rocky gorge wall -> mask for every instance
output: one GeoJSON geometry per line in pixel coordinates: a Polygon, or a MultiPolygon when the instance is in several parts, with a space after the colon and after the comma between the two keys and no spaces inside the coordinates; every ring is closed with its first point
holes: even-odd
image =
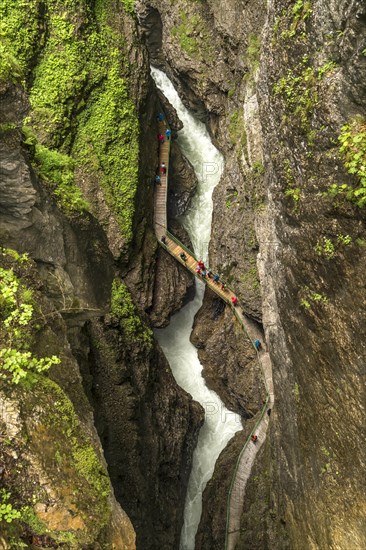
{"type": "MultiPolygon", "coordinates": [[[[153,181],[157,163],[156,116],[159,100],[149,77],[147,59],[129,2],[46,2],[35,0],[24,4],[10,1],[0,7],[3,35],[0,70],[1,138],[0,229],[1,243],[1,370],[20,368],[24,360],[25,380],[16,383],[8,372],[1,381],[1,504],[9,505],[10,523],[1,522],[1,545],[5,548],[47,546],[69,548],[168,548],[176,547],[183,518],[183,507],[192,454],[202,417],[201,408],[176,385],[166,361],[153,340],[147,314],[162,325],[183,300],[192,278],[158,251],[152,228],[153,181]],[[166,275],[175,298],[156,292],[166,275]],[[44,375],[42,357],[56,358],[46,362],[49,375],[44,375]],[[17,411],[17,426],[12,428],[12,415],[6,411],[17,411]],[[10,327],[16,336],[9,341],[10,327]]],[[[176,172],[182,174],[184,162],[177,152],[176,172]]]]}
{"type": "MultiPolygon", "coordinates": [[[[9,384],[10,374],[1,380],[1,462],[2,504],[10,502],[16,516],[2,529],[0,543],[7,548],[16,543],[70,547],[134,547],[135,528],[138,548],[176,548],[182,521],[185,487],[202,412],[173,381],[169,367],[152,340],[149,324],[161,327],[184,300],[191,278],[158,248],[152,229],[152,204],[157,145],[154,124],[158,101],[148,73],[147,45],[151,59],[172,77],[185,101],[208,126],[214,140],[225,156],[225,173],[214,195],[214,219],[209,259],[236,290],[247,315],[263,325],[274,368],[276,407],[272,413],[270,434],[248,484],[239,547],[249,549],[360,549],[365,547],[364,413],[365,317],[365,213],[355,202],[362,200],[362,169],[365,152],[365,13],[362,1],[340,2],[271,0],[267,3],[223,0],[162,2],[145,0],[136,3],[140,26],[132,16],[132,2],[60,2],[33,0],[25,4],[10,0],[0,7],[2,26],[1,89],[1,180],[0,213],[2,308],[1,349],[9,345],[9,329],[19,317],[9,300],[15,285],[22,284],[16,299],[35,309],[24,339],[15,341],[18,353],[31,351],[37,358],[57,355],[63,362],[51,365],[48,378],[41,373],[27,373],[30,387],[9,384]],[[133,527],[113,496],[106,466],[115,494],[132,521],[133,527]],[[74,446],[69,453],[63,453],[71,436],[74,446]],[[30,255],[29,263],[20,259],[25,251],[30,255]]],[[[237,435],[220,457],[212,482],[206,488],[197,544],[202,548],[223,548],[226,516],[225,494],[238,451],[263,400],[251,347],[246,345],[230,314],[208,293],[196,319],[193,340],[199,348],[207,383],[218,391],[225,402],[247,419],[246,432],[237,435]]],[[[175,182],[169,214],[178,215],[189,202],[191,170],[175,150],[175,182]]]]}
{"type": "MultiPolygon", "coordinates": [[[[209,260],[236,289],[246,314],[263,325],[274,368],[275,402],[269,437],[247,488],[239,548],[356,549],[365,547],[364,501],[365,485],[362,465],[365,459],[365,394],[364,379],[365,289],[363,279],[365,264],[364,168],[365,164],[365,14],[363,2],[285,1],[254,2],[180,1],[168,5],[158,0],[138,2],[138,12],[153,62],[164,69],[177,85],[185,101],[207,125],[225,158],[225,173],[214,195],[214,216],[209,260]]],[[[235,341],[235,328],[227,330],[225,311],[220,312],[208,292],[202,310],[198,315],[193,341],[199,345],[208,384],[213,384],[224,400],[244,411],[242,397],[238,398],[238,389],[250,399],[245,363],[250,365],[250,358],[235,341]],[[225,339],[230,350],[224,365],[216,356],[225,339]],[[204,329],[208,322],[213,329],[211,338],[204,329]]],[[[205,491],[202,519],[197,538],[202,548],[223,548],[225,513],[219,488],[227,478],[230,459],[233,465],[232,446],[220,457],[214,478],[205,491]]]]}

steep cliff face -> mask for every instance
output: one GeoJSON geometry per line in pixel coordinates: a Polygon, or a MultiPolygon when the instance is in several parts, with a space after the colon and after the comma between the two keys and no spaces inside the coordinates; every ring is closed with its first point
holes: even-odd
{"type": "MultiPolygon", "coordinates": [[[[62,363],[51,368],[48,377],[39,374],[27,401],[22,384],[2,397],[19,413],[19,429],[25,437],[7,450],[1,435],[0,446],[6,464],[4,482],[15,511],[21,509],[4,535],[4,546],[10,539],[72,548],[95,547],[133,548],[135,536],[131,523],[114,498],[106,472],[100,442],[94,429],[89,400],[116,496],[133,520],[139,548],[170,548],[177,544],[182,518],[186,483],[202,411],[174,382],[168,366],[152,339],[145,312],[153,309],[153,285],[161,286],[156,268],[158,245],[151,229],[153,184],[157,160],[155,120],[158,105],[134,19],[125,12],[130,3],[108,2],[76,3],[31,1],[26,8],[14,1],[0,7],[1,17],[6,21],[5,60],[0,66],[1,98],[1,175],[0,224],[1,246],[20,252],[10,252],[17,262],[19,254],[26,252],[35,261],[36,301],[47,304],[41,310],[42,327],[32,326],[32,340],[26,344],[36,357],[60,355],[62,363]],[[21,488],[20,472],[16,477],[11,466],[15,459],[37,486],[49,481],[42,494],[32,495],[30,487],[21,488]],[[55,328],[43,321],[57,319],[55,328]],[[28,454],[24,451],[25,441],[31,442],[28,454]],[[55,395],[64,406],[58,411],[55,395]],[[61,474],[69,486],[64,491],[61,474]],[[57,426],[59,413],[64,424],[57,426]],[[30,520],[24,513],[29,506],[30,520]]],[[[170,305],[168,296],[160,301],[166,319],[183,298],[189,279],[169,263],[164,268],[177,274],[170,279],[179,289],[177,300],[170,305]]],[[[10,419],[5,414],[4,433],[8,434],[10,419]]],[[[1,355],[2,371],[9,365],[1,355]]],[[[8,345],[2,330],[1,347],[8,345]]],[[[17,353],[23,351],[24,341],[18,343],[17,353]]],[[[20,280],[27,276],[19,271],[20,280]]]]}
{"type": "MultiPolygon", "coordinates": [[[[271,438],[274,448],[271,480],[273,487],[271,506],[280,527],[284,525],[292,548],[362,548],[366,542],[366,533],[361,517],[365,508],[365,479],[361,472],[365,456],[364,408],[365,398],[364,377],[365,291],[364,280],[365,262],[365,211],[354,204],[359,194],[361,177],[348,174],[343,164],[346,151],[349,163],[365,163],[365,83],[361,76],[366,64],[363,51],[366,35],[364,4],[354,1],[343,6],[321,2],[305,7],[297,15],[293,9],[281,15],[284,4],[276,1],[271,7],[264,37],[263,61],[258,93],[263,128],[269,195],[267,223],[258,226],[260,239],[275,241],[274,247],[263,247],[262,279],[269,296],[265,310],[265,323],[275,369],[275,386],[279,404],[271,438]],[[349,186],[347,199],[343,193],[329,197],[329,188],[332,184],[349,186]],[[350,146],[338,138],[348,131],[350,146]],[[345,152],[339,152],[341,142],[345,145],[345,152]]],[[[244,535],[243,549],[249,545],[244,535]]]]}
{"type": "MultiPolygon", "coordinates": [[[[365,267],[365,219],[364,206],[365,126],[365,15],[363,3],[272,1],[266,4],[210,1],[196,3],[176,2],[168,10],[162,1],[142,2],[141,16],[148,29],[152,21],[158,22],[150,48],[157,64],[167,63],[167,72],[176,79],[186,102],[206,121],[225,156],[225,174],[216,191],[210,263],[217,266],[237,290],[248,316],[263,321],[274,367],[276,409],[271,421],[270,446],[265,449],[254,474],[259,478],[250,482],[244,512],[241,548],[364,548],[366,534],[361,519],[365,509],[363,465],[365,458],[364,433],[365,293],[363,278],[365,267]],[[256,487],[260,482],[262,503],[257,502],[256,487]]],[[[203,358],[215,365],[212,346],[202,332],[203,358]]],[[[200,531],[217,529],[213,513],[207,512],[207,522],[200,531]]],[[[204,504],[212,508],[212,491],[204,504]]],[[[214,384],[223,387],[222,379],[214,384]]]]}

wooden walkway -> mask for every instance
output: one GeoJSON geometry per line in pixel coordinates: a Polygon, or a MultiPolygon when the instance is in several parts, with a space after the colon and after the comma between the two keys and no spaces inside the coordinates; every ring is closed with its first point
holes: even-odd
{"type": "Polygon", "coordinates": [[[234,306],[231,299],[236,295],[231,289],[221,289],[222,281],[214,283],[212,278],[202,276],[197,273],[197,258],[172,235],[167,231],[167,193],[169,169],[169,162],[170,142],[166,137],[167,124],[162,120],[159,124],[159,133],[163,135],[166,140],[159,147],[159,173],[161,182],[155,186],[155,206],[154,219],[156,236],[161,246],[189,271],[202,281],[232,308],[233,312],[241,325],[246,335],[254,346],[254,340],[259,339],[262,343],[262,348],[258,353],[258,363],[262,371],[267,395],[266,402],[261,412],[260,417],[250,435],[247,439],[238,458],[228,497],[226,531],[225,550],[234,550],[240,535],[240,522],[244,501],[245,487],[251,471],[256,455],[263,444],[265,440],[270,418],[266,411],[274,406],[274,398],[271,359],[263,341],[263,336],[256,324],[246,317],[240,305],[234,306]],[[161,163],[166,164],[166,174],[161,173],[161,163]],[[255,444],[250,437],[254,432],[258,438],[255,444]],[[187,256],[185,260],[180,257],[183,252],[187,256]]]}

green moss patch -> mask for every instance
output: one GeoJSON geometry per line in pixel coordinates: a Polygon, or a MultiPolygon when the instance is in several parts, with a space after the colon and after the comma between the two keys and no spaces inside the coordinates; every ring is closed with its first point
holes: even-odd
{"type": "Polygon", "coordinates": [[[145,325],[139,316],[136,307],[133,303],[132,298],[127,288],[122,281],[115,279],[112,285],[111,308],[112,313],[118,321],[122,329],[125,334],[133,344],[145,345],[150,348],[152,344],[152,330],[146,325],[145,325]]]}
{"type": "MultiPolygon", "coordinates": [[[[67,213],[84,210],[87,205],[75,188],[74,172],[101,185],[106,199],[118,222],[127,245],[131,239],[138,175],[139,149],[139,124],[135,106],[128,94],[128,76],[130,69],[125,52],[126,48],[123,37],[109,23],[114,21],[113,2],[98,0],[94,3],[84,0],[71,1],[51,0],[38,1],[34,0],[10,0],[0,7],[2,46],[6,51],[0,71],[5,77],[20,72],[28,81],[28,89],[32,108],[27,124],[36,136],[36,161],[43,176],[56,194],[67,213]]],[[[134,2],[125,0],[124,7],[126,12],[131,13],[134,2]]]]}

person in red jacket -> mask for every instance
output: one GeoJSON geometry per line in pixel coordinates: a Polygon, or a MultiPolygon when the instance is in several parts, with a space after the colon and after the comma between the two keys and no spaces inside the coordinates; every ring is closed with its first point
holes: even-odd
{"type": "Polygon", "coordinates": [[[238,300],[236,296],[232,296],[231,299],[232,304],[235,306],[238,304],[238,300]]]}

